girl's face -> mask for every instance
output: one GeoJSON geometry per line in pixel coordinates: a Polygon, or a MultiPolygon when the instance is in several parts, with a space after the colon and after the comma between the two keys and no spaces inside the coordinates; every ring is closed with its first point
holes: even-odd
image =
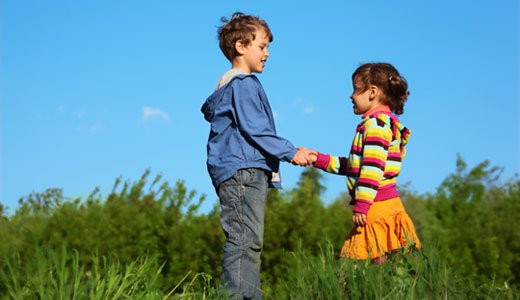
{"type": "Polygon", "coordinates": [[[365,90],[363,84],[358,80],[354,80],[353,87],[353,92],[350,98],[352,100],[353,106],[354,114],[361,115],[367,112],[371,109],[380,104],[379,98],[380,90],[376,86],[372,85],[365,90]]]}
{"type": "Polygon", "coordinates": [[[358,80],[356,79],[353,83],[353,92],[350,98],[352,101],[354,114],[361,115],[359,114],[363,114],[368,111],[369,111],[370,107],[370,89],[367,89],[363,91],[364,87],[362,83],[358,80]]]}
{"type": "Polygon", "coordinates": [[[369,90],[364,91],[366,92],[358,92],[354,91],[353,94],[349,97],[352,99],[353,107],[354,114],[360,115],[370,110],[369,90]]]}

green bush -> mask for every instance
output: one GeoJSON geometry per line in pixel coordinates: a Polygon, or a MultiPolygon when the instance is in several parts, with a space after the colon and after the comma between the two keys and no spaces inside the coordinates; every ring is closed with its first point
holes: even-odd
{"type": "MultiPolygon", "coordinates": [[[[470,170],[459,157],[456,172],[449,175],[433,194],[419,194],[404,187],[400,191],[404,203],[415,224],[425,250],[381,267],[335,259],[352,225],[348,194],[342,194],[331,204],[325,205],[321,198],[324,187],[321,172],[311,168],[305,169],[296,188],[284,191],[270,190],[267,201],[264,247],[262,254],[262,277],[265,294],[274,298],[278,295],[291,298],[299,296],[318,297],[334,296],[371,298],[386,295],[409,298],[485,296],[491,290],[491,297],[506,295],[520,286],[520,208],[520,181],[516,179],[504,182],[500,177],[500,169],[483,162],[470,170]],[[390,283],[400,278],[402,270],[407,271],[404,281],[412,287],[403,285],[395,290],[380,286],[369,293],[360,274],[368,274],[367,281],[390,283]]],[[[60,189],[51,189],[22,198],[14,215],[7,216],[0,204],[0,247],[1,271],[0,295],[7,297],[39,297],[38,289],[52,289],[49,296],[72,295],[77,282],[89,282],[87,274],[110,275],[103,272],[111,268],[119,286],[130,287],[135,283],[140,287],[125,292],[147,292],[142,297],[153,295],[195,297],[226,297],[217,286],[220,275],[222,246],[225,239],[220,228],[218,206],[205,215],[197,211],[206,197],[188,189],[182,180],[171,185],[158,176],[149,181],[150,172],[146,171],[140,179],[133,183],[116,179],[112,192],[103,198],[96,188],[86,199],[66,199],[60,189]],[[121,281],[128,267],[133,270],[147,264],[146,276],[132,276],[132,281],[121,281]],[[46,279],[42,270],[59,270],[68,272],[64,278],[63,272],[49,271],[52,276],[46,279]],[[31,279],[29,274],[41,274],[31,279]],[[150,288],[140,288],[147,282],[150,288]],[[83,274],[77,278],[69,274],[83,274]]],[[[77,295],[86,295],[89,284],[81,284],[86,287],[77,295]]]]}

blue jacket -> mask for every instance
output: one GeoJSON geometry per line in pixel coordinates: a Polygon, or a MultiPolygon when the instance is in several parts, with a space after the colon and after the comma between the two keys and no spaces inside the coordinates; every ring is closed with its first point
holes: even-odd
{"type": "MultiPolygon", "coordinates": [[[[297,150],[291,142],[277,135],[274,122],[274,118],[266,95],[261,84],[255,75],[241,75],[236,77],[209,96],[201,108],[205,118],[211,125],[207,146],[207,168],[213,184],[216,190],[220,183],[234,175],[237,170],[245,168],[259,168],[275,172],[279,172],[279,160],[291,161],[297,150]]],[[[280,188],[281,183],[273,185],[280,188]]]]}

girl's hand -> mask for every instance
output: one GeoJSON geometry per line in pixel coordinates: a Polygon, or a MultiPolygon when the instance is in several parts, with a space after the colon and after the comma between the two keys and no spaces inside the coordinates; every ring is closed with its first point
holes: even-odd
{"type": "Polygon", "coordinates": [[[359,226],[365,226],[366,224],[366,214],[360,213],[358,213],[354,212],[352,218],[354,225],[359,226]]]}

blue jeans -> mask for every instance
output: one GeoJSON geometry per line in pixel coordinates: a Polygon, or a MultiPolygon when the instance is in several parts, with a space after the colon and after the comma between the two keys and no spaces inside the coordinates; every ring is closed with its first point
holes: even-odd
{"type": "Polygon", "coordinates": [[[224,248],[222,274],[221,282],[226,288],[232,299],[261,299],[262,295],[260,283],[260,259],[263,243],[264,221],[264,209],[267,195],[268,183],[268,176],[265,170],[254,168],[237,170],[236,174],[219,185],[218,191],[221,207],[220,222],[226,238],[224,248]]]}

